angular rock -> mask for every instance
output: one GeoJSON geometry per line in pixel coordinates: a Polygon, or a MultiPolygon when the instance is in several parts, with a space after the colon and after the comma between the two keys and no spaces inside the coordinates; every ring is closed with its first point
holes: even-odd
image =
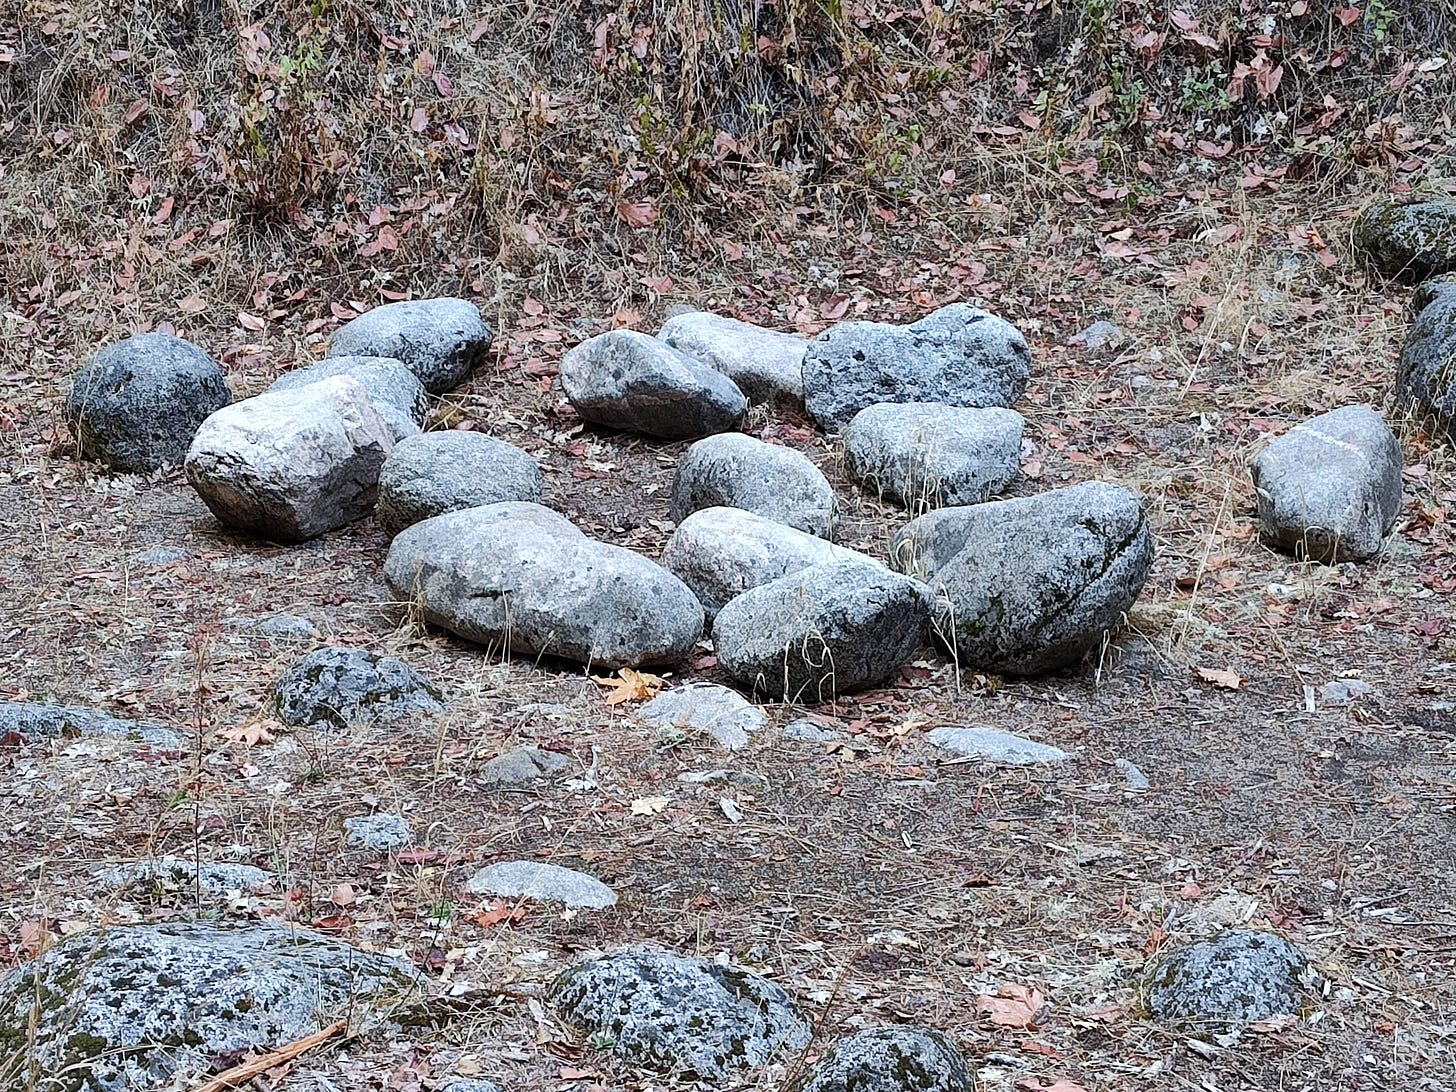
{"type": "Polygon", "coordinates": [[[399,360],[419,379],[429,393],[439,394],[462,384],[491,345],[492,331],[474,303],[453,297],[398,302],[376,307],[341,327],[332,337],[328,357],[355,356],[389,357],[399,360]]]}
{"type": "Polygon", "coordinates": [[[345,818],[343,822],[346,846],[384,852],[392,851],[410,845],[414,840],[414,831],[408,820],[400,815],[384,812],[345,818]]]}
{"type": "Polygon", "coordinates": [[[422,383],[400,360],[384,357],[354,356],[336,356],[284,373],[267,389],[271,391],[296,389],[335,375],[347,375],[356,380],[366,389],[375,408],[388,427],[395,443],[419,434],[429,410],[428,396],[422,383]]]}
{"type": "Polygon", "coordinates": [[[1095,481],[1030,497],[934,511],[911,522],[891,540],[894,567],[923,578],[937,590],[935,634],[954,650],[960,669],[1023,675],[1043,673],[1076,663],[1118,625],[1141,591],[1154,557],[1153,538],[1138,498],[1123,488],[1095,481]]]}
{"type": "Polygon", "coordinates": [[[196,862],[169,855],[161,858],[99,868],[94,873],[99,884],[130,891],[146,888],[168,890],[189,890],[196,886],[209,895],[216,897],[226,896],[234,890],[251,891],[267,888],[272,882],[272,876],[262,869],[249,865],[225,862],[196,862]]]}
{"type": "Polygon", "coordinates": [[[1399,410],[1448,438],[1456,438],[1456,277],[1442,277],[1424,286],[1417,292],[1419,311],[1404,342],[1397,367],[1395,386],[1395,402],[1399,410]]]}
{"type": "Polygon", "coordinates": [[[705,1081],[723,1081],[735,1070],[762,1066],[780,1051],[800,1051],[809,1042],[810,1028],[795,1012],[787,995],[776,985],[752,973],[664,953],[621,953],[569,967],[552,985],[551,995],[563,1017],[626,1061],[675,1074],[690,1073],[705,1081]]]}
{"type": "Polygon", "coordinates": [[[713,507],[731,507],[748,511],[818,537],[828,538],[838,508],[834,493],[823,473],[804,454],[787,447],[769,444],[742,433],[725,433],[700,440],[689,447],[679,462],[672,486],[671,519],[678,523],[694,512],[713,507]]]}
{"type": "Polygon", "coordinates": [[[1067,761],[1071,757],[1059,748],[1030,740],[1021,736],[988,727],[975,726],[965,727],[944,726],[933,729],[926,737],[932,745],[962,757],[975,758],[1005,765],[1049,765],[1067,761]]]}
{"type": "Polygon", "coordinates": [[[524,746],[506,752],[486,762],[481,768],[480,779],[483,784],[502,786],[523,784],[558,774],[569,768],[572,763],[569,756],[531,746],[524,746]]]}
{"type": "Polygon", "coordinates": [[[926,403],[881,403],[866,408],[855,416],[843,432],[847,467],[852,478],[868,491],[877,492],[917,513],[943,506],[976,504],[1001,491],[1019,475],[1024,419],[1015,411],[997,407],[977,409],[926,403]]]}
{"type": "Polygon", "coordinates": [[[440,691],[400,660],[361,650],[331,647],[316,650],[291,665],[275,683],[273,700],[280,721],[296,727],[319,726],[346,728],[362,725],[390,723],[413,714],[439,712],[444,708],[440,691]]]}
{"type": "Polygon", "coordinates": [[[1132,792],[1147,792],[1150,788],[1150,779],[1137,765],[1127,758],[1117,758],[1114,765],[1124,776],[1126,790],[1132,792]]]}
{"type": "Polygon", "coordinates": [[[392,998],[413,988],[414,971],[405,964],[308,931],[277,925],[228,925],[174,922],[160,925],[115,927],[72,935],[0,980],[0,1060],[13,1060],[17,1073],[45,1075],[44,1086],[57,1092],[138,1092],[165,1087],[199,1087],[218,1057],[253,1050],[260,1054],[310,1035],[337,1016],[361,1014],[369,1001],[382,995],[392,998]]]}
{"type": "Polygon", "coordinates": [[[800,742],[827,743],[843,739],[842,733],[826,728],[806,718],[801,718],[793,721],[785,726],[783,734],[785,738],[800,742]]]}
{"type": "Polygon", "coordinates": [[[720,666],[739,683],[774,700],[812,704],[827,700],[838,693],[887,681],[924,642],[930,610],[924,586],[875,564],[836,562],[807,568],[755,588],[734,599],[719,612],[713,624],[713,639],[720,666]]]}
{"type": "Polygon", "coordinates": [[[473,431],[450,430],[426,433],[398,444],[385,461],[380,476],[376,512],[378,521],[391,535],[428,518],[457,510],[510,501],[540,503],[545,479],[535,459],[516,446],[473,431]]]}
{"type": "Polygon", "coordinates": [[[963,1055],[950,1038],[938,1030],[912,1026],[870,1028],[839,1040],[812,1070],[805,1073],[790,1085],[788,1092],[976,1092],[977,1084],[963,1055]]]}
{"type": "Polygon", "coordinates": [[[736,424],[747,408],[746,398],[726,375],[646,334],[619,329],[587,340],[567,352],[560,363],[560,378],[567,397],[584,420],[614,428],[633,430],[666,439],[690,439],[728,430],[736,424]]]}
{"type": "Polygon", "coordinates": [[[154,724],[115,717],[97,710],[48,702],[32,702],[0,701],[0,736],[13,734],[30,739],[46,739],[88,737],[125,739],[167,750],[180,750],[183,742],[177,732],[154,724]]]}
{"type": "Polygon", "coordinates": [[[664,548],[662,564],[686,583],[702,604],[709,620],[729,601],[748,590],[810,566],[837,561],[855,561],[870,564],[879,564],[867,555],[833,545],[826,540],[739,508],[718,507],[698,510],[682,520],[664,548]]]}
{"type": "Polygon", "coordinates": [[[418,604],[427,620],[475,642],[529,656],[550,655],[578,661],[599,669],[675,662],[687,655],[702,633],[703,610],[687,585],[658,564],[629,550],[592,540],[559,516],[537,505],[487,505],[434,517],[409,527],[394,539],[385,564],[385,579],[401,601],[418,604]]]}
{"type": "Polygon", "coordinates": [[[658,334],[659,340],[727,375],[738,386],[750,403],[802,409],[804,397],[802,367],[808,342],[802,337],[770,330],[746,322],[701,311],[692,311],[669,318],[658,334]]]}
{"type": "Polygon", "coordinates": [[[227,405],[231,396],[220,366],[201,349],[169,334],[140,334],[103,348],[75,375],[63,414],[83,457],[97,459],[118,472],[145,473],[182,462],[198,428],[208,416],[227,405]]]}
{"type": "Polygon", "coordinates": [[[965,407],[1010,406],[1022,395],[1030,374],[1030,350],[1023,336],[1010,323],[968,304],[951,304],[908,326],[859,321],[832,326],[809,345],[802,368],[807,411],[826,429],[841,429],[860,411],[876,403],[897,402],[939,403],[965,407]]]}
{"type": "Polygon", "coordinates": [[[1262,534],[1268,544],[1301,556],[1324,562],[1363,561],[1378,554],[1401,509],[1403,460],[1399,442],[1378,412],[1364,406],[1348,406],[1314,417],[1275,439],[1255,458],[1252,467],[1262,534]]]}
{"type": "Polygon", "coordinates": [[[1274,933],[1234,928],[1211,940],[1172,950],[1147,975],[1145,990],[1146,1003],[1153,1016],[1162,1022],[1212,1031],[1234,1029],[1280,1014],[1299,1014],[1305,994],[1303,986],[1308,972],[1307,959],[1298,948],[1274,933]]]}
{"type": "Polygon", "coordinates": [[[1402,204],[1389,197],[1383,197],[1369,204],[1357,217],[1353,230],[1354,242],[1381,272],[1413,281],[1421,281],[1438,274],[1456,271],[1456,201],[1441,199],[1402,204]]]}
{"type": "Polygon", "coordinates": [[[616,905],[617,895],[609,886],[587,874],[552,864],[532,861],[510,861],[489,865],[475,872],[466,883],[467,893],[513,898],[524,897],[538,901],[560,903],[570,908],[603,909],[616,905]]]}
{"type": "Polygon", "coordinates": [[[727,750],[738,750],[747,745],[750,735],[765,726],[767,720],[759,709],[736,692],[726,687],[708,683],[691,683],[661,692],[637,711],[637,719],[646,726],[660,729],[673,728],[706,734],[727,750]]]}
{"type": "Polygon", "coordinates": [[[189,481],[211,511],[222,523],[275,542],[298,543],[366,516],[373,507],[380,469],[394,442],[364,387],[348,376],[336,376],[294,389],[267,393],[231,405],[210,416],[197,431],[184,463],[189,481]]]}

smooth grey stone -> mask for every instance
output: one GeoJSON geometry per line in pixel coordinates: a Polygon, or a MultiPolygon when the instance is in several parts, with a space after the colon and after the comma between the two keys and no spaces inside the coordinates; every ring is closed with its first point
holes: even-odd
{"type": "Polygon", "coordinates": [[[471,894],[505,897],[525,897],[544,902],[558,902],[570,908],[605,909],[617,904],[617,894],[607,885],[585,873],[547,863],[531,861],[510,861],[489,865],[475,872],[466,883],[466,891],[471,894]]]}
{"type": "Polygon", "coordinates": [[[140,334],[102,348],[75,376],[64,409],[64,417],[83,457],[95,459],[120,472],[145,473],[182,462],[197,430],[207,417],[229,403],[231,395],[219,364],[204,352],[184,340],[165,334],[140,334]]]}
{"type": "Polygon", "coordinates": [[[1150,787],[1150,781],[1146,774],[1135,764],[1131,760],[1124,758],[1115,759],[1115,767],[1124,774],[1127,790],[1134,792],[1147,792],[1150,787]]]}
{"type": "Polygon", "coordinates": [[[89,708],[37,701],[0,701],[0,736],[12,733],[29,738],[55,739],[60,738],[93,737],[124,739],[142,743],[165,750],[179,750],[183,747],[181,736],[173,730],[149,723],[115,717],[109,714],[89,708]]]}
{"type": "Polygon", "coordinates": [[[672,486],[670,516],[678,524],[695,511],[715,507],[730,507],[745,510],[827,540],[837,512],[837,501],[827,478],[804,454],[790,448],[769,444],[741,433],[725,433],[703,439],[690,446],[679,461],[672,486]]]}
{"type": "Polygon", "coordinates": [[[1395,380],[1395,402],[1398,410],[1418,423],[1428,425],[1445,439],[1456,438],[1456,276],[1444,276],[1424,286],[1416,294],[1419,311],[1407,334],[1398,362],[1395,380]]]}
{"type": "Polygon", "coordinates": [[[1380,414],[1365,406],[1348,406],[1316,416],[1274,439],[1253,461],[1252,469],[1262,535],[1268,544],[1299,556],[1329,563],[1366,560],[1377,555],[1401,511],[1403,458],[1399,442],[1380,414]]]}
{"type": "Polygon", "coordinates": [[[915,1026],[893,1026],[863,1030],[839,1040],[812,1070],[806,1072],[788,1086],[788,1092],[977,1092],[977,1083],[962,1053],[948,1036],[941,1031],[915,1026]]]}
{"type": "Polygon", "coordinates": [[[133,890],[144,887],[189,889],[196,885],[205,893],[216,897],[225,896],[235,890],[251,891],[267,887],[272,883],[272,875],[264,870],[251,865],[223,862],[196,862],[169,855],[161,858],[99,868],[93,873],[98,883],[112,887],[133,890]]]}
{"type": "Polygon", "coordinates": [[[573,763],[567,755],[530,746],[524,746],[506,752],[484,763],[480,772],[481,783],[500,786],[523,784],[558,774],[568,769],[573,763]]]}
{"type": "Polygon", "coordinates": [[[402,848],[414,842],[414,831],[408,820],[400,815],[382,812],[345,818],[343,822],[346,846],[386,852],[402,848]]]}
{"type": "Polygon", "coordinates": [[[158,546],[136,553],[131,559],[133,564],[159,568],[170,566],[194,558],[193,554],[184,548],[167,546],[158,546]]]}
{"type": "Polygon", "coordinates": [[[449,430],[425,433],[399,443],[385,460],[380,474],[376,513],[379,523],[392,535],[416,523],[449,512],[503,502],[541,502],[545,478],[535,459],[518,447],[474,431],[449,430]]]}
{"type": "Polygon", "coordinates": [[[336,356],[281,374],[267,390],[271,391],[295,389],[337,375],[347,375],[359,382],[367,391],[375,408],[388,427],[395,443],[419,434],[429,410],[428,396],[422,383],[401,361],[392,358],[363,356],[336,356]]]}
{"type": "Polygon", "coordinates": [[[933,729],[926,737],[932,745],[962,757],[983,759],[988,762],[1014,766],[1055,764],[1068,760],[1070,755],[1058,748],[1033,741],[1021,736],[988,727],[976,726],[961,727],[946,726],[933,729]]]}
{"type": "Polygon", "coordinates": [[[457,1078],[448,1081],[439,1087],[439,1092],[503,1092],[500,1085],[492,1081],[474,1078],[457,1078]]]}
{"type": "Polygon", "coordinates": [[[251,618],[229,618],[224,623],[229,627],[271,639],[290,640],[315,640],[319,635],[317,628],[309,619],[291,615],[271,615],[251,618]]]}
{"type": "Polygon", "coordinates": [[[770,330],[746,322],[701,311],[690,311],[669,318],[657,336],[674,348],[724,373],[738,386],[751,404],[766,404],[782,408],[802,409],[804,400],[802,366],[808,343],[803,337],[770,330]]]}
{"type": "Polygon", "coordinates": [[[1401,204],[1391,197],[1382,197],[1369,204],[1356,218],[1353,229],[1353,238],[1356,245],[1382,273],[1418,282],[1439,274],[1456,270],[1456,200],[1438,199],[1401,204]]]}
{"type": "Polygon", "coordinates": [[[444,708],[440,691],[402,661],[363,650],[327,647],[312,652],[290,666],[274,684],[273,702],[280,721],[295,727],[321,726],[347,728],[359,725],[391,723],[414,714],[440,712],[444,708]]]}
{"type": "Polygon", "coordinates": [[[638,709],[637,719],[646,726],[657,728],[676,728],[684,731],[705,733],[727,750],[738,750],[746,746],[751,735],[764,727],[767,721],[761,711],[735,691],[717,684],[705,683],[691,683],[662,691],[638,709]]]}
{"type": "Polygon", "coordinates": [[[1253,1022],[1282,1014],[1299,1014],[1304,1006],[1307,959],[1299,949],[1274,933],[1234,928],[1211,940],[1174,949],[1159,959],[1146,978],[1146,1004],[1154,1017],[1165,1023],[1207,1031],[1235,1030],[1253,1022]]]}
{"type": "Polygon", "coordinates": [[[341,327],[332,337],[328,357],[355,356],[389,357],[401,361],[431,394],[445,393],[463,382],[490,347],[493,331],[474,304],[462,299],[444,297],[426,300],[397,302],[374,308],[341,327]]]}

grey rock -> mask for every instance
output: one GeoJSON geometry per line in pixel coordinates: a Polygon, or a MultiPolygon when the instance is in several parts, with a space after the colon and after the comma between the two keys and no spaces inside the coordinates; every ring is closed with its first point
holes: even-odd
{"type": "Polygon", "coordinates": [[[747,408],[746,398],[726,375],[654,338],[636,331],[616,330],[587,340],[567,352],[560,363],[560,379],[567,397],[584,420],[614,428],[634,430],[665,439],[690,439],[728,430],[738,422],[747,408]]]}
{"type": "Polygon", "coordinates": [[[772,699],[800,703],[821,703],[838,693],[887,681],[924,642],[930,610],[923,585],[873,564],[836,562],[807,568],[745,592],[722,608],[713,624],[713,639],[720,666],[739,683],[772,699]]]}
{"type": "Polygon", "coordinates": [[[415,835],[410,822],[401,815],[381,812],[345,818],[343,822],[346,846],[384,852],[400,849],[413,843],[415,835]]]}
{"type": "Polygon", "coordinates": [[[826,540],[739,508],[718,507],[699,510],[683,519],[667,543],[662,556],[662,564],[686,583],[697,597],[710,620],[729,601],[748,590],[810,566],[837,561],[854,561],[870,564],[879,564],[865,554],[833,545],[826,540]]]}
{"type": "Polygon", "coordinates": [[[188,480],[215,516],[226,525],[278,542],[300,542],[368,515],[374,503],[380,469],[394,442],[364,387],[348,376],[336,376],[294,389],[270,392],[228,406],[209,417],[197,431],[184,463],[188,480]]]}
{"type": "Polygon", "coordinates": [[[150,723],[115,717],[106,713],[83,707],[62,705],[50,702],[16,701],[0,701],[0,736],[12,733],[31,739],[46,739],[96,737],[131,740],[166,750],[180,750],[184,744],[176,731],[150,723]]]}
{"type": "Polygon", "coordinates": [[[1298,1014],[1301,1010],[1308,964],[1304,953],[1277,934],[1234,928],[1211,940],[1176,949],[1161,958],[1148,974],[1145,985],[1146,1002],[1152,1015],[1162,1022],[1213,1031],[1233,1029],[1280,1014],[1298,1014]]]}
{"type": "Polygon", "coordinates": [[[234,890],[254,891],[268,887],[272,882],[272,876],[264,870],[251,865],[223,862],[196,862],[169,855],[161,858],[99,868],[93,873],[98,882],[110,887],[134,891],[140,888],[190,890],[196,885],[206,894],[216,897],[225,896],[234,890]]]}
{"type": "Polygon", "coordinates": [[[604,909],[616,905],[617,895],[610,887],[590,875],[552,864],[532,861],[510,861],[489,865],[475,872],[466,883],[466,891],[471,894],[530,898],[537,901],[561,903],[569,908],[604,909]]]}
{"type": "Polygon", "coordinates": [[[450,430],[422,434],[397,445],[386,460],[380,474],[376,513],[379,522],[391,535],[431,517],[463,509],[504,502],[541,502],[545,479],[534,458],[513,445],[473,431],[450,430]]]}
{"type": "Polygon", "coordinates": [[[851,477],[867,490],[878,492],[917,513],[947,505],[976,504],[1001,491],[1019,475],[1024,419],[1015,411],[997,407],[975,409],[928,403],[882,403],[868,407],[856,415],[843,432],[847,466],[851,477]]]}
{"type": "Polygon", "coordinates": [[[273,700],[280,721],[299,728],[316,725],[345,728],[360,725],[391,723],[413,714],[443,711],[441,692],[402,661],[363,650],[329,647],[316,650],[291,665],[275,682],[273,700]]]}
{"type": "Polygon", "coordinates": [[[503,1092],[500,1085],[492,1081],[475,1078],[457,1078],[448,1081],[439,1088],[438,1092],[503,1092]]]}
{"type": "Polygon", "coordinates": [[[841,733],[825,728],[808,719],[799,719],[789,723],[784,729],[783,734],[786,739],[802,742],[825,743],[838,741],[844,737],[841,733]]]}
{"type": "Polygon", "coordinates": [[[521,655],[553,655],[602,669],[675,662],[688,654],[702,633],[703,611],[687,585],[660,565],[629,550],[589,539],[564,519],[537,505],[485,505],[435,517],[409,527],[394,539],[384,566],[387,583],[400,600],[418,604],[426,619],[466,639],[521,655]]]}
{"type": "Polygon", "coordinates": [[[1030,374],[1030,350],[1023,336],[1009,322],[966,304],[951,304],[906,327],[858,320],[830,328],[809,345],[803,366],[806,407],[811,416],[827,429],[843,428],[859,411],[877,403],[896,402],[940,403],[966,407],[1009,406],[1022,395],[1030,374]]]}
{"type": "Polygon", "coordinates": [[[503,786],[524,784],[564,772],[572,765],[571,759],[566,755],[530,746],[524,746],[506,752],[486,762],[481,768],[480,777],[481,782],[488,785],[503,786]]]}
{"type": "Polygon", "coordinates": [[[660,729],[675,728],[690,732],[705,733],[727,750],[739,750],[748,744],[750,735],[764,727],[766,719],[760,710],[736,692],[726,687],[709,683],[691,683],[661,692],[638,710],[637,719],[646,726],[660,729]]]}
{"type": "Polygon", "coordinates": [[[724,373],[739,387],[751,404],[766,404],[782,408],[802,408],[804,399],[802,367],[808,342],[802,337],[770,330],[742,321],[700,311],[691,311],[669,318],[657,336],[674,348],[724,373]]]}
{"type": "Polygon", "coordinates": [[[694,512],[713,507],[731,507],[745,510],[816,536],[828,539],[838,506],[832,489],[824,474],[802,453],[787,447],[769,444],[741,433],[725,433],[697,441],[681,456],[672,485],[671,519],[678,523],[694,512]]]}
{"type": "Polygon", "coordinates": [[[462,384],[490,347],[493,332],[474,303],[452,297],[398,302],[376,307],[343,326],[332,336],[328,357],[355,356],[389,357],[400,361],[419,379],[428,392],[438,394],[462,384]]]}
{"type": "Polygon", "coordinates": [[[678,775],[677,780],[682,783],[709,786],[721,785],[740,788],[755,792],[766,790],[769,786],[768,780],[761,775],[747,771],[721,768],[709,770],[684,772],[678,775]]]}
{"type": "Polygon", "coordinates": [[[1150,781],[1146,774],[1135,764],[1131,760],[1124,758],[1117,758],[1114,766],[1123,773],[1127,789],[1132,792],[1147,792],[1150,787],[1150,781]]]}
{"type": "Polygon", "coordinates": [[[579,715],[575,710],[565,704],[554,702],[532,702],[520,705],[513,709],[511,715],[519,719],[540,718],[545,718],[557,720],[569,720],[578,719],[579,715]]]}
{"type": "Polygon", "coordinates": [[[376,410],[387,425],[395,443],[419,434],[429,410],[428,396],[423,385],[413,372],[400,361],[392,358],[361,356],[336,356],[282,374],[268,389],[272,391],[294,389],[337,375],[347,375],[356,380],[366,389],[376,410]]]}
{"type": "Polygon", "coordinates": [[[229,403],[231,395],[219,364],[200,349],[169,334],[140,334],[101,349],[75,376],[63,413],[83,457],[95,459],[120,472],[145,473],[182,462],[197,429],[208,416],[229,403]]]}
{"type": "Polygon", "coordinates": [[[1330,707],[1343,708],[1349,707],[1362,697],[1366,697],[1373,693],[1373,687],[1368,683],[1360,679],[1350,678],[1348,679],[1337,679],[1323,685],[1320,691],[1320,697],[1323,704],[1330,707]]]}
{"type": "Polygon", "coordinates": [[[923,578],[936,589],[936,634],[954,649],[960,668],[1014,675],[1038,674],[1074,664],[1119,625],[1144,585],[1154,556],[1153,539],[1138,497],[1120,487],[1094,481],[1030,497],[936,510],[910,523],[891,540],[894,566],[923,578]]]}
{"type": "Polygon", "coordinates": [[[365,1011],[370,1000],[401,995],[413,988],[414,973],[407,965],[320,935],[273,924],[228,925],[174,922],[160,925],[117,927],[75,934],[0,980],[0,1060],[10,1061],[17,1073],[43,1073],[45,1087],[60,1092],[129,1092],[173,1086],[197,1087],[220,1055],[251,1050],[261,1053],[306,1037],[336,1016],[365,1011]]]}
{"type": "Polygon", "coordinates": [[[292,615],[269,615],[260,617],[228,618],[225,623],[228,627],[271,639],[304,641],[316,639],[319,635],[317,628],[309,619],[292,615]]]}
{"type": "Polygon", "coordinates": [[[552,997],[564,1018],[629,1062],[676,1074],[692,1073],[704,1081],[723,1081],[735,1070],[764,1066],[777,1052],[802,1050],[810,1040],[810,1027],[798,1016],[781,987],[748,972],[663,953],[621,953],[569,967],[551,986],[552,997]]]}
{"type": "Polygon", "coordinates": [[[1273,440],[1254,460],[1252,467],[1262,535],[1268,544],[1303,557],[1326,562],[1363,561],[1378,554],[1401,509],[1403,460],[1399,442],[1378,412],[1363,406],[1348,406],[1314,417],[1273,440]]]}
{"type": "Polygon", "coordinates": [[[1094,352],[1105,347],[1115,348],[1125,340],[1125,336],[1120,328],[1114,323],[1104,320],[1099,320],[1084,328],[1069,339],[1071,343],[1081,345],[1094,352]]]}
{"type": "Polygon", "coordinates": [[[1059,748],[1033,741],[1021,736],[988,727],[976,726],[962,727],[947,726],[935,728],[926,737],[932,745],[962,757],[982,759],[986,762],[1017,766],[1028,765],[1049,765],[1066,761],[1071,757],[1059,748]]]}
{"type": "Polygon", "coordinates": [[[1415,281],[1421,281],[1438,274],[1456,270],[1456,201],[1438,199],[1401,204],[1391,197],[1381,197],[1366,207],[1356,219],[1353,230],[1354,243],[1382,273],[1415,281]]]}
{"type": "Polygon", "coordinates": [[[916,1026],[896,1026],[868,1029],[839,1040],[813,1069],[805,1073],[789,1086],[789,1092],[976,1092],[977,1084],[962,1053],[944,1032],[916,1026]]]}
{"type": "Polygon", "coordinates": [[[1431,283],[1428,289],[1417,294],[1422,305],[1407,334],[1397,366],[1395,386],[1395,404],[1400,411],[1448,438],[1456,438],[1456,277],[1443,277],[1431,283]]]}
{"type": "Polygon", "coordinates": [[[131,559],[133,564],[157,568],[162,568],[183,562],[192,559],[194,555],[184,548],[167,546],[159,546],[147,549],[136,554],[131,559]]]}

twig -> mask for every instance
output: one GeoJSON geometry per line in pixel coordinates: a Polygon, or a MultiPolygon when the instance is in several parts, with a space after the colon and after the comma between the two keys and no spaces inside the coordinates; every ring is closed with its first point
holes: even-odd
{"type": "Polygon", "coordinates": [[[346,1020],[340,1019],[319,1031],[252,1060],[241,1063],[219,1074],[197,1088],[194,1092],[225,1092],[242,1084],[281,1064],[291,1061],[312,1048],[321,1044],[346,1027],[346,1020]]]}

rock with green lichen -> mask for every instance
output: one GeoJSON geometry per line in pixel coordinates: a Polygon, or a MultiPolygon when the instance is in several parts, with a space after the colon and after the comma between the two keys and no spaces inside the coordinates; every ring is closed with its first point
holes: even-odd
{"type": "Polygon", "coordinates": [[[1428,423],[1448,435],[1456,435],[1456,277],[1442,277],[1423,284],[1416,294],[1415,303],[1420,309],[1404,343],[1397,368],[1395,394],[1398,408],[1418,420],[1428,423]]]}
{"type": "Polygon", "coordinates": [[[1236,1028],[1280,1014],[1298,1014],[1309,974],[1307,959],[1299,949],[1274,933],[1234,928],[1213,939],[1173,950],[1151,969],[1145,984],[1146,1003],[1151,1014],[1162,1022],[1214,1031],[1236,1028]]]}
{"type": "Polygon", "coordinates": [[[340,727],[393,722],[414,713],[440,712],[443,708],[440,691],[400,660],[360,650],[329,647],[312,652],[289,667],[274,685],[274,703],[279,719],[295,727],[318,725],[340,727]]]}
{"type": "Polygon", "coordinates": [[[1375,267],[1385,274],[1419,281],[1435,275],[1456,270],[1456,201],[1440,199],[1401,204],[1388,196],[1372,202],[1359,214],[1354,225],[1354,241],[1375,267]]]}
{"type": "Polygon", "coordinates": [[[733,1070],[762,1066],[781,1049],[796,1051],[808,1045],[810,1027],[798,1017],[784,991],[767,980],[744,971],[664,953],[619,953],[580,964],[565,971],[552,986],[552,996],[563,1017],[625,1060],[651,1068],[712,1081],[723,1081],[733,1070]]]}
{"type": "Polygon", "coordinates": [[[789,1092],[974,1092],[976,1084],[965,1059],[953,1042],[941,1031],[911,1026],[868,1029],[840,1040],[813,1069],[796,1080],[789,1092]]]}
{"type": "Polygon", "coordinates": [[[0,701],[0,735],[14,734],[28,738],[46,738],[107,737],[134,741],[169,750],[176,750],[182,747],[181,737],[174,731],[153,724],[115,717],[103,712],[82,707],[61,705],[54,702],[0,701]]]}
{"type": "Polygon", "coordinates": [[[136,1092],[170,1085],[194,1087],[218,1057],[249,1050],[265,1051],[310,1035],[337,1015],[364,1013],[364,1002],[398,995],[413,988],[414,973],[406,964],[320,935],[271,924],[221,925],[178,922],[148,926],[118,927],[76,934],[0,980],[0,1088],[44,1088],[53,1092],[136,1092]]]}

